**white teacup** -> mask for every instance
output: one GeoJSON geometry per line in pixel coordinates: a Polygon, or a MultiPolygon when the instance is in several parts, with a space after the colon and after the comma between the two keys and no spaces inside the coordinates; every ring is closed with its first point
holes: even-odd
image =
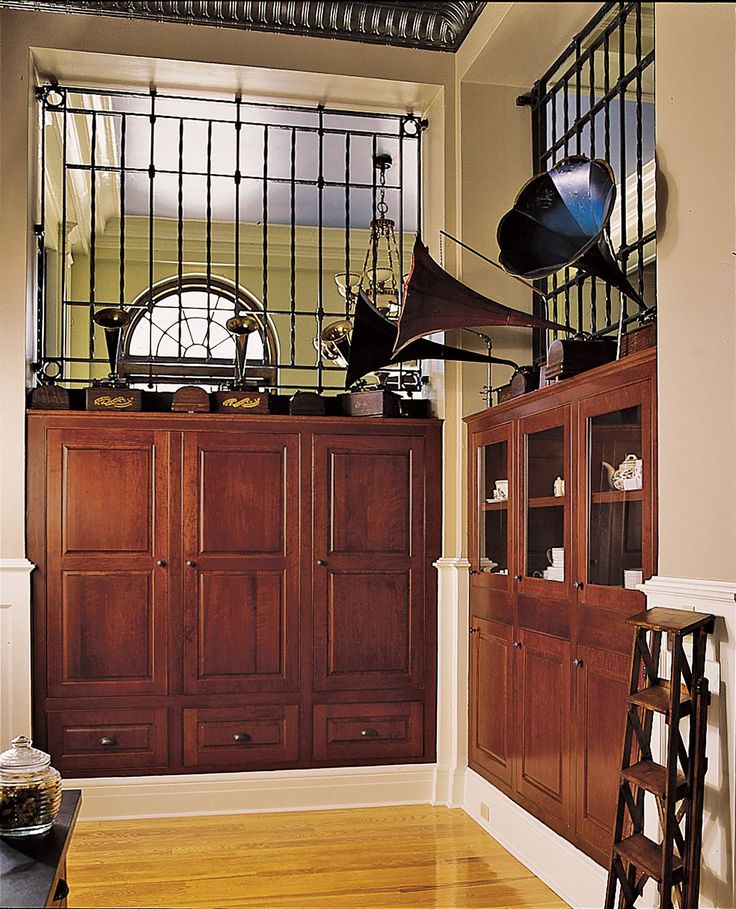
{"type": "Polygon", "coordinates": [[[503,500],[508,499],[508,479],[495,480],[495,486],[494,497],[499,500],[503,500]]]}

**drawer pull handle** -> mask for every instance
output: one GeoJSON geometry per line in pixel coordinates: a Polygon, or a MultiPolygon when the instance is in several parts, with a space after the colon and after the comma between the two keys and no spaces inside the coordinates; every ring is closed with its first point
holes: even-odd
{"type": "Polygon", "coordinates": [[[376,728],[368,727],[361,730],[361,736],[366,737],[377,737],[379,734],[376,728]]]}
{"type": "Polygon", "coordinates": [[[104,736],[99,740],[99,744],[104,747],[109,747],[116,746],[118,743],[116,738],[112,736],[104,736]]]}
{"type": "Polygon", "coordinates": [[[233,737],[234,741],[239,742],[247,742],[251,741],[251,735],[244,732],[234,733],[233,737]]]}

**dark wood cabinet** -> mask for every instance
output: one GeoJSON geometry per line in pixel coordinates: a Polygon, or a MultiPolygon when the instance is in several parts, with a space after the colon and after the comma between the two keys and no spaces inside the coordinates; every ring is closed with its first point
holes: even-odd
{"type": "Polygon", "coordinates": [[[643,594],[630,585],[632,571],[647,579],[656,569],[656,416],[655,351],[641,352],[469,417],[470,681],[469,766],[602,864],[607,864],[610,852],[624,723],[631,635],[624,618],[645,608],[643,594]],[[640,465],[640,476],[624,480],[624,463],[640,465]]]}
{"type": "Polygon", "coordinates": [[[440,550],[440,423],[430,420],[167,415],[59,414],[29,413],[29,557],[39,566],[34,578],[34,636],[35,736],[61,770],[79,775],[187,772],[434,760],[436,623],[434,562],[440,550]]]}

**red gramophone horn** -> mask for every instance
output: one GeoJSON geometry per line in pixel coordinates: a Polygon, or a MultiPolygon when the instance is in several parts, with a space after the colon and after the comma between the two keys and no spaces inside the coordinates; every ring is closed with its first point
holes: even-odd
{"type": "Polygon", "coordinates": [[[475,326],[503,325],[547,329],[569,332],[570,328],[543,318],[508,307],[478,293],[451,276],[432,259],[427,248],[417,235],[414,247],[412,268],[405,286],[403,302],[398,324],[398,333],[394,349],[394,354],[421,336],[438,331],[475,326]]]}

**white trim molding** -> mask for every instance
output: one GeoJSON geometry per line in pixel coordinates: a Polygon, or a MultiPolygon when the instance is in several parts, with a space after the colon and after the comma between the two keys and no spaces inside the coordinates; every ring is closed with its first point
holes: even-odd
{"type": "Polygon", "coordinates": [[[662,607],[712,614],[716,617],[714,633],[708,637],[705,671],[710,684],[711,700],[708,717],[706,789],[705,793],[700,904],[701,909],[722,909],[736,905],[736,882],[734,874],[736,863],[736,781],[734,775],[736,757],[736,581],[727,581],[655,576],[639,587],[647,597],[647,608],[662,607]]]}
{"type": "Polygon", "coordinates": [[[434,565],[438,572],[437,673],[437,763],[432,804],[458,808],[463,802],[463,791],[467,761],[467,690],[468,668],[467,664],[469,572],[470,562],[463,558],[439,558],[434,565]]]}
{"type": "Polygon", "coordinates": [[[36,566],[25,558],[0,559],[0,750],[7,748],[12,738],[17,735],[31,733],[31,624],[30,575],[36,566]]]}
{"type": "Polygon", "coordinates": [[[427,803],[431,803],[435,773],[435,764],[415,764],[371,767],[312,769],[254,772],[78,779],[64,779],[64,788],[77,788],[83,791],[81,819],[98,820],[294,811],[299,810],[322,810],[427,803]]]}
{"type": "Polygon", "coordinates": [[[568,905],[577,909],[594,909],[603,905],[608,871],[543,824],[472,770],[466,771],[464,810],[488,833],[563,899],[568,905]]]}

